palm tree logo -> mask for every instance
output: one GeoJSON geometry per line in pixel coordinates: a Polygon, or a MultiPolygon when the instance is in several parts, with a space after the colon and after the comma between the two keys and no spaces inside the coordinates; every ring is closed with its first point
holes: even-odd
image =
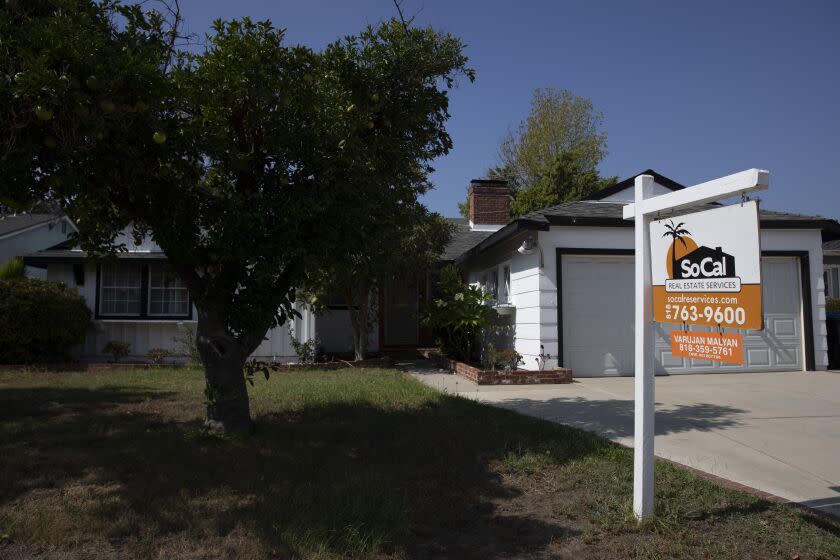
{"type": "Polygon", "coordinates": [[[671,277],[675,279],[677,270],[677,241],[681,242],[684,247],[689,248],[684,237],[685,236],[691,235],[689,231],[683,228],[685,224],[684,222],[675,225],[673,220],[669,220],[669,223],[665,224],[666,230],[662,237],[671,237],[673,240],[671,254],[672,252],[672,262],[671,277]]]}

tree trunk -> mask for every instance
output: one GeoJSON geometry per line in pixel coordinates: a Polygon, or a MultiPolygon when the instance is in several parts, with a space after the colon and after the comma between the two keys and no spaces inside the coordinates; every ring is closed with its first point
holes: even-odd
{"type": "Polygon", "coordinates": [[[367,347],[369,300],[370,296],[369,285],[364,281],[349,290],[349,307],[353,338],[354,352],[354,360],[362,360],[365,358],[367,347]]]}
{"type": "Polygon", "coordinates": [[[677,257],[676,253],[677,247],[677,239],[675,238],[673,242],[672,249],[672,276],[671,274],[672,279],[676,279],[678,274],[677,269],[677,257]]]}
{"type": "Polygon", "coordinates": [[[196,337],[196,343],[204,368],[206,386],[205,390],[206,402],[206,419],[205,424],[209,429],[226,433],[246,433],[252,429],[252,421],[250,416],[249,401],[244,373],[244,364],[250,352],[228,333],[223,322],[213,313],[199,310],[196,337]]]}

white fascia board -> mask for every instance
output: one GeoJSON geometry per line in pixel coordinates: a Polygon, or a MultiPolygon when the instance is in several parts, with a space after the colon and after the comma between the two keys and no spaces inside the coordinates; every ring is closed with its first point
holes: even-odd
{"type": "Polygon", "coordinates": [[[469,224],[471,231],[485,231],[494,232],[500,230],[508,224],[475,224],[470,221],[469,224]]]}
{"type": "Polygon", "coordinates": [[[677,210],[688,206],[721,200],[736,195],[767,189],[769,185],[769,171],[753,168],[681,190],[650,198],[638,203],[630,203],[623,207],[623,219],[634,219],[637,214],[649,214],[661,211],[677,210]]]}

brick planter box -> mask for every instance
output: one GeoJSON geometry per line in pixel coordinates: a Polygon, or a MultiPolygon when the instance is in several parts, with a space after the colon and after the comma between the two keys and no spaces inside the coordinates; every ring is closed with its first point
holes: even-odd
{"type": "Polygon", "coordinates": [[[444,357],[435,349],[418,349],[422,356],[438,363],[440,367],[447,369],[480,385],[517,385],[540,384],[561,384],[573,382],[572,369],[562,368],[543,370],[484,370],[468,364],[444,357]]]}

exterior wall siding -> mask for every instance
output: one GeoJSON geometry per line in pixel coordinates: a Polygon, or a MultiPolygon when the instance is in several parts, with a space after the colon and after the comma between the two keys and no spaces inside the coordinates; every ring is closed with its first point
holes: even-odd
{"type": "MultiPolygon", "coordinates": [[[[633,250],[633,229],[622,227],[564,227],[554,226],[548,231],[537,232],[538,245],[542,250],[543,267],[539,266],[540,259],[539,250],[530,255],[510,254],[498,255],[497,264],[511,261],[511,299],[516,308],[515,313],[516,334],[515,347],[524,358],[524,368],[533,369],[537,367],[536,357],[542,344],[545,353],[552,355],[545,367],[557,367],[559,350],[557,313],[558,289],[556,248],[585,249],[610,249],[633,250]]],[[[818,370],[826,370],[828,362],[821,233],[817,230],[783,230],[765,229],[761,231],[762,251],[807,251],[811,286],[803,286],[810,294],[813,340],[814,367],[818,370]]],[[[466,276],[470,282],[478,282],[483,272],[489,267],[483,263],[483,268],[469,269],[466,276]]]]}
{"type": "MultiPolygon", "coordinates": [[[[75,351],[76,358],[88,361],[103,361],[109,359],[109,355],[103,354],[102,350],[109,340],[122,340],[131,343],[130,359],[143,359],[150,348],[164,348],[176,353],[178,349],[174,338],[184,332],[188,325],[196,325],[196,320],[98,320],[94,319],[84,344],[75,351]]],[[[85,300],[88,307],[95,313],[96,297],[96,263],[86,263],[84,269],[84,285],[76,285],[72,264],[56,263],[48,265],[46,280],[63,282],[69,286],[74,287],[85,300]]],[[[268,331],[265,340],[251,356],[258,359],[283,362],[296,361],[297,357],[292,347],[287,325],[282,325],[268,331]]],[[[301,309],[302,317],[295,320],[294,333],[298,340],[305,341],[313,337],[315,330],[315,320],[310,312],[301,309]]]]}
{"type": "MultiPolygon", "coordinates": [[[[326,352],[331,353],[346,353],[353,352],[353,346],[352,329],[349,312],[345,309],[330,309],[316,317],[317,325],[316,332],[326,352]]],[[[368,337],[368,351],[375,351],[379,349],[378,322],[374,321],[373,327],[368,337]]]]}
{"type": "Polygon", "coordinates": [[[0,239],[0,264],[15,257],[24,255],[49,248],[65,241],[73,230],[68,222],[66,226],[66,232],[62,233],[62,224],[63,219],[52,223],[52,228],[48,222],[43,224],[38,227],[21,233],[0,239]]]}
{"type": "MultiPolygon", "coordinates": [[[[761,251],[807,251],[809,259],[810,291],[815,369],[824,371],[828,365],[827,350],[827,336],[825,318],[825,303],[821,233],[817,230],[783,230],[763,229],[761,233],[761,251]]],[[[553,227],[548,231],[539,233],[539,242],[543,249],[545,256],[544,274],[547,278],[547,289],[557,297],[556,258],[555,247],[574,248],[627,249],[633,249],[633,228],[553,227]]],[[[556,349],[557,343],[556,329],[545,348],[552,344],[556,349]]]]}

